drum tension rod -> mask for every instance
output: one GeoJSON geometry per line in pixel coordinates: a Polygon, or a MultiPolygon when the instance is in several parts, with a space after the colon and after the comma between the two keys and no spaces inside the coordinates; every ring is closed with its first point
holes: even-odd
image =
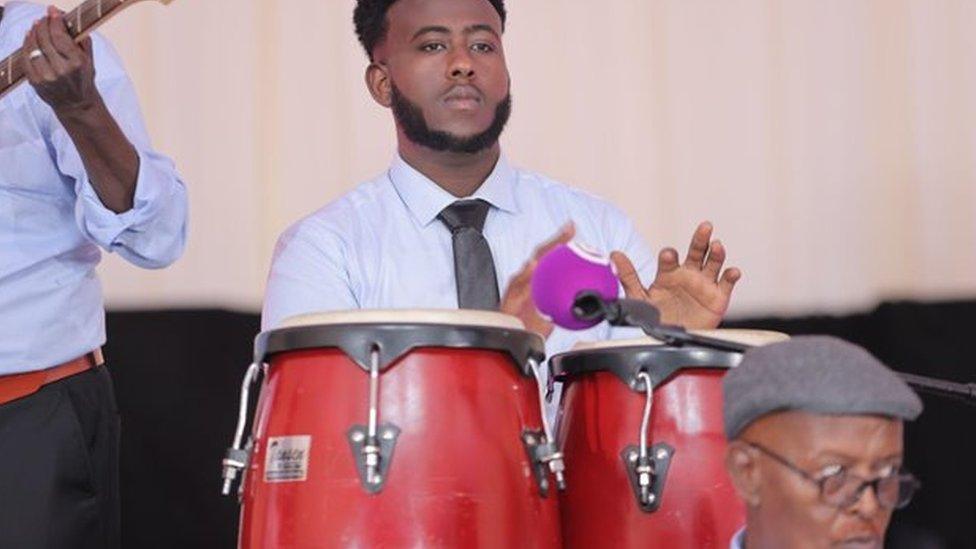
{"type": "Polygon", "coordinates": [[[664,484],[674,450],[671,446],[661,443],[651,446],[648,439],[650,417],[653,403],[653,383],[649,373],[641,371],[637,373],[637,381],[644,383],[645,401],[639,435],[639,445],[625,447],[621,455],[639,506],[644,512],[655,512],[660,505],[664,484]]]}
{"type": "Polygon", "coordinates": [[[393,452],[400,429],[392,424],[378,425],[380,350],[378,346],[374,344],[370,354],[369,389],[368,397],[369,401],[368,421],[365,427],[358,425],[351,427],[347,434],[363,487],[368,493],[375,494],[382,490],[385,483],[393,452]]]}
{"type": "Polygon", "coordinates": [[[366,443],[362,450],[366,468],[366,482],[373,486],[382,480],[378,473],[380,458],[379,454],[380,450],[377,438],[379,367],[379,350],[374,346],[371,352],[371,364],[369,376],[369,402],[368,421],[366,443]]]}
{"type": "Polygon", "coordinates": [[[566,484],[565,480],[563,454],[557,447],[547,415],[545,405],[547,390],[547,385],[542,378],[541,367],[537,360],[530,358],[529,365],[536,379],[539,395],[542,431],[525,430],[522,435],[522,440],[534,471],[541,495],[546,497],[549,487],[548,473],[551,473],[555,478],[558,490],[565,490],[566,484]]]}
{"type": "Polygon", "coordinates": [[[250,460],[251,446],[250,439],[243,449],[241,445],[247,421],[247,415],[250,389],[256,380],[261,367],[260,363],[254,362],[247,369],[241,386],[238,421],[232,446],[228,448],[222,461],[223,470],[222,479],[223,477],[222,495],[226,496],[230,494],[233,482],[237,477],[238,472],[243,470],[247,467],[250,460]]]}
{"type": "Polygon", "coordinates": [[[647,439],[650,415],[653,401],[653,388],[651,378],[645,371],[638,372],[638,379],[644,380],[646,396],[645,406],[643,412],[639,437],[639,456],[635,470],[638,476],[638,484],[640,488],[640,501],[642,505],[648,505],[652,503],[650,489],[654,468],[648,457],[647,439]]]}

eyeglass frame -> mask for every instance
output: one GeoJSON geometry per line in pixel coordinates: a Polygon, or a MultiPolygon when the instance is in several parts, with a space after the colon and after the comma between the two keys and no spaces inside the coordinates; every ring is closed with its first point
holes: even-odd
{"type": "Polygon", "coordinates": [[[825,504],[842,509],[846,509],[854,505],[859,501],[867,487],[871,487],[879,506],[888,510],[902,509],[910,503],[914,495],[921,486],[921,482],[906,469],[902,466],[897,469],[895,474],[888,476],[879,476],[872,479],[867,479],[852,473],[844,473],[860,481],[858,488],[853,492],[850,500],[837,504],[826,501],[824,494],[824,483],[837,473],[825,475],[819,478],[806,471],[783,456],[755,442],[740,440],[744,444],[757,450],[794,473],[817,486],[820,500],[825,504]],[[879,482],[895,476],[899,481],[899,500],[902,482],[907,482],[911,488],[904,502],[896,501],[894,505],[889,506],[884,504],[879,496],[879,482]]]}

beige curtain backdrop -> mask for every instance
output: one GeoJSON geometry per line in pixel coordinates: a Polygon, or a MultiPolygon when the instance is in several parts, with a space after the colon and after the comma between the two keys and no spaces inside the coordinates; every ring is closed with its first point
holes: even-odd
{"type": "MultiPolygon", "coordinates": [[[[513,80],[515,111],[503,144],[513,162],[612,199],[630,215],[653,246],[676,245],[683,249],[697,220],[711,219],[745,277],[736,293],[732,314],[840,312],[867,307],[883,298],[938,298],[976,295],[976,8],[974,0],[509,0],[510,23],[505,43],[513,80]]],[[[395,150],[390,114],[373,104],[363,85],[364,57],[351,29],[352,0],[176,0],[166,8],[151,2],[136,5],[103,29],[121,53],[137,86],[156,147],[174,157],[190,188],[191,238],[185,257],[169,270],[146,273],[109,257],[100,268],[110,306],[118,308],[196,306],[258,308],[275,239],[287,225],[382,170],[395,150]]]]}

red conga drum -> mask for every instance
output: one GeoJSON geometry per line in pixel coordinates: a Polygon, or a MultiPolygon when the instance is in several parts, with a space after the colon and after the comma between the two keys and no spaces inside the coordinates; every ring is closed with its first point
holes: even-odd
{"type": "MultiPolygon", "coordinates": [[[[562,529],[566,548],[638,548],[696,549],[728,547],[732,535],[744,525],[744,510],[724,469],[725,440],[723,430],[721,381],[726,370],[739,364],[741,353],[693,347],[667,347],[649,338],[583,345],[551,359],[550,365],[557,379],[564,381],[559,436],[566,462],[566,490],[561,495],[562,529]]],[[[786,339],[780,333],[715,330],[701,335],[755,345],[786,339]]]]}
{"type": "MultiPolygon", "coordinates": [[[[254,362],[265,371],[250,442],[241,449],[239,434],[225,461],[225,479],[234,475],[234,468],[244,466],[239,543],[241,548],[412,548],[417,547],[556,548],[561,546],[554,472],[561,474],[561,464],[542,417],[536,367],[543,354],[542,338],[523,329],[519,320],[497,313],[466,311],[359,311],[299,317],[257,336],[254,362]]],[[[256,369],[253,365],[244,384],[242,418],[256,369]]]]}

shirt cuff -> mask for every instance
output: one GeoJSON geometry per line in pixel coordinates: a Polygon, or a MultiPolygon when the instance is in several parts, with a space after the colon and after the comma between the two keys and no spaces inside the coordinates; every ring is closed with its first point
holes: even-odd
{"type": "Polygon", "coordinates": [[[147,222],[158,211],[160,202],[168,199],[166,188],[172,179],[172,171],[161,168],[144,152],[137,150],[139,165],[132,207],[125,212],[116,213],[105,207],[87,176],[83,174],[80,186],[77,214],[91,238],[108,250],[113,250],[118,244],[119,239],[122,234],[147,222]]]}

